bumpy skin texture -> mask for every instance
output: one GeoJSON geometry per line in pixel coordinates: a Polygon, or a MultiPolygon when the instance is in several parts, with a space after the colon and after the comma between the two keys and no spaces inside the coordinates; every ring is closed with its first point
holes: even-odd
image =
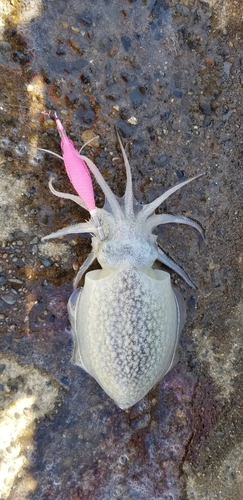
{"type": "Polygon", "coordinates": [[[83,291],[76,293],[76,299],[72,305],[72,298],[69,304],[69,310],[75,342],[74,361],[92,375],[122,410],[128,408],[140,400],[171,367],[179,335],[179,321],[177,303],[170,282],[170,274],[160,271],[155,272],[156,279],[150,277],[134,267],[127,267],[100,279],[101,271],[94,271],[87,274],[83,291]]]}
{"type": "MultiPolygon", "coordinates": [[[[171,286],[169,274],[152,268],[156,259],[176,271],[188,284],[193,285],[186,273],[167,256],[158,246],[153,230],[160,224],[175,223],[190,225],[202,234],[202,228],[195,222],[185,217],[166,214],[155,215],[155,210],[173,193],[199,176],[187,180],[169,189],[148,205],[141,205],[133,198],[131,170],[125,153],[118,135],[128,178],[124,198],[117,198],[111,190],[92,161],[83,156],[79,157],[90,169],[104,193],[106,198],[104,207],[90,212],[91,218],[88,222],[78,224],[62,229],[43,238],[47,239],[62,236],[67,234],[88,233],[92,236],[92,251],[80,268],[74,281],[74,291],[68,303],[68,307],[74,340],[74,350],[73,361],[91,374],[122,409],[128,408],[140,400],[173,365],[179,336],[185,317],[185,306],[179,295],[174,293],[171,286]],[[83,275],[96,258],[103,269],[86,273],[84,290],[76,290],[77,285],[83,275]]],[[[55,191],[51,180],[49,184],[52,193],[58,196],[69,198],[85,208],[87,204],[78,196],[55,191]]],[[[85,178],[82,167],[80,171],[81,180],[85,183],[85,178]]],[[[68,160],[67,171],[73,168],[72,162],[68,160]]]]}

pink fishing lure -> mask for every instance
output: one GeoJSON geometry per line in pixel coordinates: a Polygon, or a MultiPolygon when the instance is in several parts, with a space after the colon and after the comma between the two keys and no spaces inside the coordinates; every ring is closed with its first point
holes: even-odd
{"type": "Polygon", "coordinates": [[[88,169],[86,165],[84,160],[79,157],[79,152],[75,148],[73,143],[67,136],[64,128],[59,118],[55,117],[58,131],[61,137],[61,144],[62,154],[67,174],[74,188],[84,203],[84,204],[90,212],[96,209],[94,197],[94,193],[92,184],[92,180],[88,169]]]}

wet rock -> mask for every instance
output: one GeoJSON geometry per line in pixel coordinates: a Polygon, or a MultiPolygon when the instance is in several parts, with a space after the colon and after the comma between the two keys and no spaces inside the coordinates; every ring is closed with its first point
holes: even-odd
{"type": "Polygon", "coordinates": [[[236,110],[234,109],[229,111],[223,115],[223,120],[226,121],[230,118],[230,117],[236,110]]]}
{"type": "Polygon", "coordinates": [[[100,144],[98,139],[96,135],[93,131],[93,130],[88,129],[83,132],[81,136],[82,142],[88,146],[86,147],[93,147],[98,148],[100,144]]]}
{"type": "Polygon", "coordinates": [[[142,104],[143,100],[143,95],[140,90],[139,88],[136,88],[132,90],[130,94],[130,98],[132,102],[133,106],[135,109],[139,107],[142,104]]]}
{"type": "Polygon", "coordinates": [[[89,29],[86,34],[86,35],[88,39],[92,39],[94,36],[94,31],[90,29],[89,29]]]}
{"type": "Polygon", "coordinates": [[[84,13],[82,14],[78,14],[76,17],[77,22],[81,23],[82,25],[88,27],[89,29],[92,25],[92,18],[88,13],[84,13]]]}
{"type": "Polygon", "coordinates": [[[6,303],[8,305],[14,305],[16,303],[17,297],[13,295],[9,294],[8,295],[2,296],[2,301],[6,303]]]}
{"type": "Polygon", "coordinates": [[[213,122],[214,121],[208,118],[205,118],[204,122],[203,123],[204,127],[208,128],[208,127],[212,126],[213,122]]]}
{"type": "Polygon", "coordinates": [[[69,91],[71,92],[66,93],[65,98],[65,99],[67,106],[72,107],[77,103],[79,102],[79,99],[75,92],[69,91]]]}
{"type": "Polygon", "coordinates": [[[183,94],[183,92],[181,90],[177,89],[176,88],[173,92],[173,95],[178,98],[182,98],[183,94]]]}
{"type": "Polygon", "coordinates": [[[113,85],[117,83],[117,80],[115,76],[113,75],[111,76],[109,76],[106,81],[106,83],[107,87],[111,87],[113,85]]]}
{"type": "Polygon", "coordinates": [[[132,86],[133,85],[137,82],[137,78],[136,74],[132,73],[122,72],[121,75],[122,79],[127,83],[132,86]]]}
{"type": "Polygon", "coordinates": [[[131,46],[131,41],[129,37],[125,35],[123,35],[122,37],[121,35],[121,40],[123,47],[126,52],[128,52],[131,46]]]}
{"type": "Polygon", "coordinates": [[[66,53],[66,51],[63,46],[59,44],[56,50],[56,54],[62,56],[60,55],[65,55],[66,53]]]}
{"type": "Polygon", "coordinates": [[[60,379],[60,383],[65,386],[68,387],[70,386],[71,382],[69,378],[65,376],[62,376],[60,379]]]}
{"type": "Polygon", "coordinates": [[[28,63],[29,63],[30,59],[29,55],[25,53],[20,51],[21,50],[17,50],[15,51],[14,51],[12,56],[14,61],[24,66],[25,65],[28,63]]]}
{"type": "Polygon", "coordinates": [[[165,122],[169,119],[171,111],[170,113],[170,110],[165,110],[167,111],[163,111],[163,113],[161,115],[161,119],[164,123],[165,122]]]}
{"type": "Polygon", "coordinates": [[[52,266],[53,262],[49,259],[45,257],[39,257],[39,259],[44,266],[44,267],[48,268],[48,267],[52,266]]]}
{"type": "Polygon", "coordinates": [[[131,116],[127,121],[127,123],[131,124],[132,125],[137,125],[137,118],[135,116],[131,116]]]}
{"type": "Polygon", "coordinates": [[[39,242],[39,238],[36,236],[30,241],[30,245],[34,245],[38,243],[39,242]]]}
{"type": "Polygon", "coordinates": [[[10,52],[12,49],[12,47],[10,43],[4,40],[0,40],[0,52],[10,52]]]}
{"type": "Polygon", "coordinates": [[[91,109],[89,104],[88,101],[87,101],[82,104],[82,106],[77,111],[75,116],[82,124],[86,125],[90,125],[94,122],[95,116],[95,114],[93,110],[91,109]]]}
{"type": "Polygon", "coordinates": [[[149,425],[151,418],[152,417],[148,414],[144,414],[146,415],[143,415],[138,418],[133,419],[131,422],[131,428],[134,430],[142,429],[147,427],[149,425]]]}
{"type": "Polygon", "coordinates": [[[169,10],[169,5],[167,1],[165,0],[151,0],[149,7],[151,13],[154,17],[155,18],[159,16],[163,16],[165,11],[169,10]]]}
{"type": "Polygon", "coordinates": [[[68,44],[78,55],[82,56],[84,52],[84,51],[80,44],[75,40],[71,37],[67,40],[68,44]]]}
{"type": "Polygon", "coordinates": [[[57,11],[59,14],[63,14],[65,12],[66,8],[66,4],[65,0],[60,0],[58,3],[57,7],[57,11]]]}
{"type": "Polygon", "coordinates": [[[126,465],[128,461],[128,459],[127,455],[123,455],[119,457],[118,462],[120,466],[121,467],[127,466],[126,465]]]}
{"type": "Polygon", "coordinates": [[[22,283],[24,282],[16,278],[10,278],[9,277],[8,282],[12,283],[16,286],[24,284],[22,283]]]}
{"type": "Polygon", "coordinates": [[[80,78],[82,82],[82,83],[87,84],[89,84],[91,81],[91,77],[88,73],[84,72],[80,77],[80,78]]]}
{"type": "Polygon", "coordinates": [[[29,149],[29,145],[27,141],[20,141],[15,148],[15,150],[16,154],[20,157],[24,156],[28,151],[29,149]]]}
{"type": "Polygon", "coordinates": [[[179,180],[180,179],[181,180],[185,177],[185,173],[184,172],[180,170],[176,170],[176,174],[179,180]]]}
{"type": "Polygon", "coordinates": [[[226,62],[225,61],[223,65],[224,73],[228,76],[230,76],[230,72],[232,65],[233,64],[227,61],[226,62]]]}
{"type": "Polygon", "coordinates": [[[148,155],[149,151],[148,147],[145,140],[141,138],[137,139],[136,138],[131,146],[131,155],[137,157],[148,155]]]}
{"type": "Polygon", "coordinates": [[[214,114],[214,112],[211,105],[211,102],[208,102],[204,101],[206,102],[201,102],[199,105],[200,110],[201,110],[204,115],[208,115],[210,116],[214,114]]]}
{"type": "Polygon", "coordinates": [[[106,36],[102,37],[99,44],[101,49],[101,50],[105,51],[110,52],[113,46],[113,38],[110,36],[106,36]]]}
{"type": "Polygon", "coordinates": [[[175,9],[175,13],[181,16],[183,16],[188,17],[190,14],[190,10],[186,5],[182,4],[176,4],[175,9]]]}
{"type": "MultiPolygon", "coordinates": [[[[88,65],[88,61],[80,57],[76,59],[72,62],[70,64],[69,60],[67,60],[64,58],[54,57],[52,55],[49,59],[48,64],[50,67],[52,71],[61,72],[66,72],[71,74],[75,71],[79,71],[83,69],[84,67],[88,65]]],[[[81,55],[82,51],[81,47],[79,50],[79,55],[81,55]]]]}
{"type": "Polygon", "coordinates": [[[119,94],[116,92],[109,92],[105,94],[106,98],[112,101],[116,101],[115,102],[119,100],[119,94]]]}
{"type": "Polygon", "coordinates": [[[116,127],[119,133],[124,137],[130,137],[133,135],[134,131],[134,127],[121,120],[118,120],[116,123],[116,127]]]}
{"type": "Polygon", "coordinates": [[[169,157],[165,154],[161,155],[160,157],[156,157],[151,159],[152,164],[153,164],[160,167],[166,165],[168,163],[169,159],[169,157]]]}

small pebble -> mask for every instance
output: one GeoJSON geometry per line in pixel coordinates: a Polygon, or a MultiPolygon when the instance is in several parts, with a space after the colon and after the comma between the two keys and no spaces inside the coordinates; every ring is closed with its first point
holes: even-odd
{"type": "Polygon", "coordinates": [[[6,304],[11,305],[15,304],[15,303],[17,299],[17,298],[12,295],[6,295],[2,297],[2,299],[6,304]]]}
{"type": "Polygon", "coordinates": [[[71,27],[71,31],[74,33],[79,33],[80,31],[80,29],[75,27],[71,27]]]}
{"type": "Polygon", "coordinates": [[[188,17],[190,14],[190,9],[185,5],[181,4],[177,4],[175,7],[175,11],[178,15],[188,17]]]}
{"type": "Polygon", "coordinates": [[[211,107],[211,103],[209,102],[201,102],[199,105],[199,109],[201,110],[204,115],[209,115],[209,116],[214,114],[214,113],[211,107]]]}
{"type": "Polygon", "coordinates": [[[145,414],[143,415],[142,415],[138,418],[135,419],[131,421],[131,427],[133,430],[137,430],[142,429],[148,427],[150,422],[151,418],[150,414],[145,414]]]}
{"type": "Polygon", "coordinates": [[[98,148],[100,144],[98,138],[94,139],[97,136],[96,135],[91,129],[87,129],[89,130],[85,130],[82,134],[81,137],[83,144],[84,144],[92,139],[93,139],[87,146],[88,147],[93,147],[98,148]]]}
{"type": "Polygon", "coordinates": [[[130,117],[127,121],[127,123],[131,124],[132,125],[136,125],[137,123],[137,118],[134,116],[130,117]]]}
{"type": "MultiPolygon", "coordinates": [[[[50,129],[55,128],[55,123],[54,121],[50,119],[46,119],[42,124],[42,128],[45,130],[46,130],[50,129]]],[[[58,53],[57,55],[59,55],[58,53]]]]}
{"type": "Polygon", "coordinates": [[[125,35],[123,36],[121,36],[121,41],[125,51],[128,52],[131,46],[131,41],[129,37],[125,35]]]}
{"type": "Polygon", "coordinates": [[[166,154],[163,154],[159,157],[157,157],[152,159],[152,163],[156,165],[157,166],[164,166],[167,162],[168,164],[169,158],[166,154]]]}
{"type": "Polygon", "coordinates": [[[143,100],[143,96],[139,89],[140,88],[134,88],[130,93],[130,98],[132,102],[134,108],[136,108],[140,106],[142,104],[143,100]]]}
{"type": "Polygon", "coordinates": [[[34,245],[38,243],[38,237],[37,236],[33,238],[30,242],[31,245],[34,245]]]}
{"type": "Polygon", "coordinates": [[[12,50],[12,46],[8,42],[4,40],[0,40],[0,52],[5,52],[10,51],[12,50]]]}
{"type": "Polygon", "coordinates": [[[120,132],[123,137],[128,137],[133,136],[134,131],[133,127],[129,124],[128,124],[122,120],[118,120],[116,124],[116,126],[118,130],[118,132],[120,132]]]}
{"type": "Polygon", "coordinates": [[[230,75],[230,71],[232,64],[232,63],[226,61],[223,65],[224,73],[228,76],[230,75]]]}
{"type": "Polygon", "coordinates": [[[90,75],[89,74],[84,72],[80,77],[81,81],[85,84],[86,84],[90,83],[91,79],[90,75]]]}
{"type": "Polygon", "coordinates": [[[15,62],[20,64],[23,65],[27,64],[30,60],[30,59],[29,55],[21,51],[17,50],[13,52],[13,59],[15,62]]]}
{"type": "Polygon", "coordinates": [[[178,98],[181,98],[182,96],[183,95],[181,90],[176,89],[176,90],[173,91],[173,95],[178,98]]]}
{"type": "Polygon", "coordinates": [[[66,52],[62,45],[58,45],[56,51],[56,55],[59,56],[65,56],[66,52]]]}
{"type": "Polygon", "coordinates": [[[123,455],[119,457],[118,464],[120,467],[124,467],[127,463],[128,462],[128,458],[127,455],[123,455]]]}
{"type": "Polygon", "coordinates": [[[45,257],[39,257],[40,260],[44,266],[44,267],[48,268],[49,267],[53,264],[52,261],[45,257]]]}
{"type": "Polygon", "coordinates": [[[226,121],[229,119],[232,114],[233,113],[237,110],[234,109],[232,110],[231,110],[227,113],[223,115],[223,120],[226,121]]]}

